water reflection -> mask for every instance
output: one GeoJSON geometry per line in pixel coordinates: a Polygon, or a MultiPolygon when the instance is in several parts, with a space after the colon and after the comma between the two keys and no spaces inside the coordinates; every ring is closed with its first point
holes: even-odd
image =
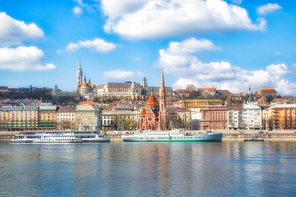
{"type": "Polygon", "coordinates": [[[272,142],[259,143],[229,142],[221,143],[121,143],[93,144],[8,144],[0,143],[0,176],[1,180],[0,191],[0,196],[13,196],[17,195],[28,196],[64,196],[75,195],[84,196],[88,195],[97,196],[203,196],[235,196],[239,195],[250,196],[290,195],[295,193],[295,180],[296,170],[294,166],[296,149],[296,143],[272,142]]]}

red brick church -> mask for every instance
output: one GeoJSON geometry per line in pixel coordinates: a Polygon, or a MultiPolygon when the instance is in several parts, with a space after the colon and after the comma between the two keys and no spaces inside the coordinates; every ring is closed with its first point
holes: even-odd
{"type": "Polygon", "coordinates": [[[140,114],[139,114],[137,127],[141,130],[167,130],[168,126],[166,106],[166,92],[165,88],[163,72],[162,71],[161,84],[159,91],[159,100],[158,102],[154,94],[151,94],[146,104],[146,107],[142,110],[140,114]]]}

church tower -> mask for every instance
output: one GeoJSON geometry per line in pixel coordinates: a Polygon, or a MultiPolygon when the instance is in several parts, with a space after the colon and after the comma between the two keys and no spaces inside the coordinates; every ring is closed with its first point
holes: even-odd
{"type": "Polygon", "coordinates": [[[166,101],[166,93],[164,81],[163,71],[162,69],[161,86],[160,84],[159,95],[159,128],[157,129],[163,130],[167,130],[168,126],[167,121],[166,101]]]}
{"type": "Polygon", "coordinates": [[[82,73],[83,75],[82,71],[80,57],[79,58],[79,63],[77,71],[77,86],[76,90],[78,91],[78,88],[79,84],[83,83],[82,82],[82,73]]]}
{"type": "Polygon", "coordinates": [[[145,88],[147,87],[147,81],[145,77],[146,76],[144,76],[141,82],[142,87],[145,88]]]}

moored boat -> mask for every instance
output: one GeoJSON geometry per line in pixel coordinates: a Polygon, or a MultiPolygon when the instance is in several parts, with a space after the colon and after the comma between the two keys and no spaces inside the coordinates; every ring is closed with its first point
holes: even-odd
{"type": "Polygon", "coordinates": [[[84,131],[73,131],[69,130],[65,131],[51,130],[47,130],[43,131],[26,131],[22,132],[13,139],[11,139],[11,142],[16,143],[73,143],[94,142],[110,142],[111,138],[107,137],[104,137],[103,135],[96,132],[84,131]]]}
{"type": "Polygon", "coordinates": [[[147,132],[149,133],[143,132],[139,132],[135,133],[132,135],[125,135],[121,136],[122,140],[125,142],[204,142],[208,141],[217,142],[221,142],[222,140],[222,133],[213,133],[212,131],[208,131],[204,133],[201,132],[197,134],[191,135],[185,135],[183,131],[179,130],[171,130],[173,131],[157,132],[147,132]]]}

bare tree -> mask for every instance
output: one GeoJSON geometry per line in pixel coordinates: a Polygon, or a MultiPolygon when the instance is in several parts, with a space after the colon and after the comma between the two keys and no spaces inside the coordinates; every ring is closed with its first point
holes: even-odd
{"type": "Polygon", "coordinates": [[[193,84],[188,84],[186,85],[186,89],[187,89],[191,91],[195,91],[196,90],[196,86],[193,84]]]}

